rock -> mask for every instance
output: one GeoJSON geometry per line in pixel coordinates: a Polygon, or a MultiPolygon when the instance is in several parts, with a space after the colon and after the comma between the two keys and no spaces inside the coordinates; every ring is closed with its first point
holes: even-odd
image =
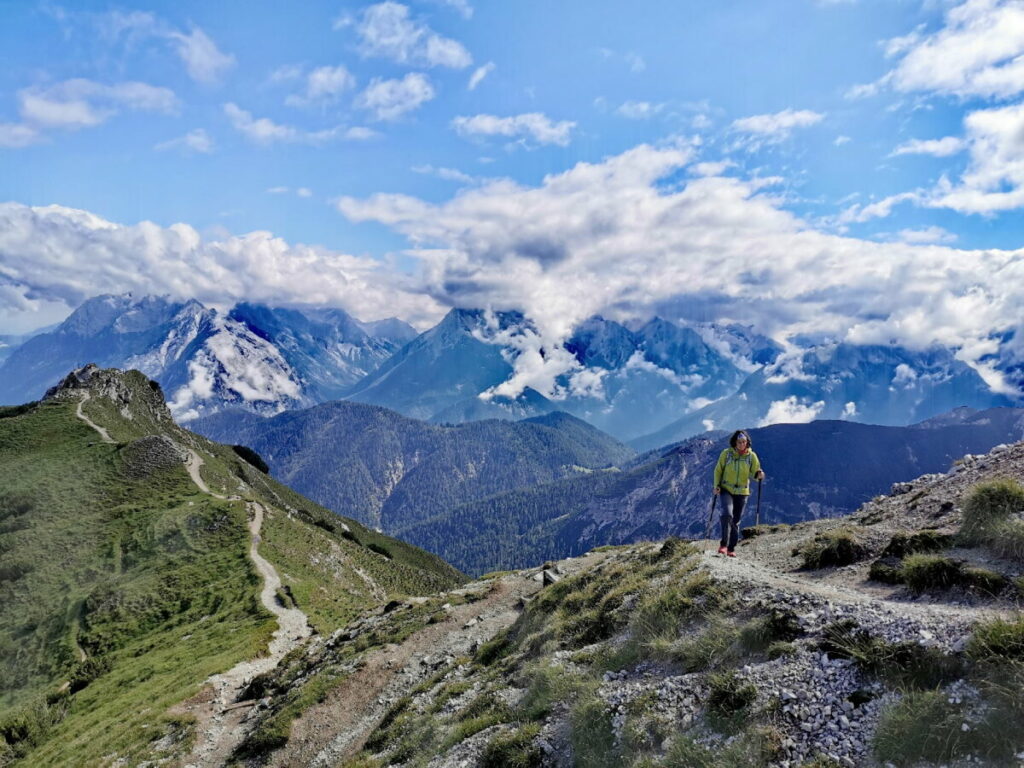
{"type": "Polygon", "coordinates": [[[561,580],[561,576],[553,570],[549,569],[542,570],[542,581],[544,586],[548,586],[556,583],[561,580]]]}

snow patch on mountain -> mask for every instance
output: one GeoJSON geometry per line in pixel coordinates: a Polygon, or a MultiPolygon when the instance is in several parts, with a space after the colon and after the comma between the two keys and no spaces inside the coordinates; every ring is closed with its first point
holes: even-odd
{"type": "Polygon", "coordinates": [[[244,324],[218,316],[213,322],[214,331],[188,364],[189,382],[175,392],[170,407],[177,421],[186,422],[226,403],[245,404],[264,414],[273,414],[304,404],[300,382],[277,348],[248,329],[244,324]]]}

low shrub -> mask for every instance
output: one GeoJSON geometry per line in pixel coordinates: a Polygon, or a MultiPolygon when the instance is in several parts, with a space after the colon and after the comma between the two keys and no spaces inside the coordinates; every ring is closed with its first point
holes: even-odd
{"type": "Polygon", "coordinates": [[[873,561],[869,570],[869,579],[880,582],[890,584],[903,584],[902,563],[898,558],[892,557],[886,557],[873,561]]]}
{"type": "Polygon", "coordinates": [[[1002,575],[987,569],[971,566],[965,566],[963,562],[936,555],[917,554],[906,557],[900,571],[901,578],[913,592],[942,591],[957,587],[989,595],[997,595],[1006,585],[1006,579],[1002,575]]]}
{"type": "Polygon", "coordinates": [[[908,556],[903,562],[901,569],[901,575],[903,580],[913,592],[918,593],[935,590],[946,590],[963,584],[963,568],[960,562],[941,556],[922,554],[908,556]]]}
{"type": "Polygon", "coordinates": [[[741,680],[732,669],[724,672],[715,673],[708,676],[708,681],[710,688],[707,700],[708,711],[714,716],[721,718],[732,718],[750,707],[756,699],[758,689],[753,684],[741,680]]]}
{"type": "Polygon", "coordinates": [[[528,724],[510,733],[498,735],[487,744],[481,755],[479,764],[480,768],[540,768],[543,760],[543,751],[534,743],[540,729],[539,724],[528,724]]]}
{"type": "Polygon", "coordinates": [[[799,553],[803,560],[803,567],[807,569],[816,569],[849,565],[858,561],[867,556],[868,550],[858,539],[853,530],[846,528],[842,528],[819,534],[812,539],[804,543],[799,549],[799,553]]]}
{"type": "Polygon", "coordinates": [[[269,474],[270,470],[269,466],[265,461],[255,450],[243,445],[232,445],[232,450],[241,458],[264,474],[269,474]]]}
{"type": "Polygon", "coordinates": [[[998,619],[976,625],[967,646],[966,651],[969,657],[977,661],[998,662],[1009,660],[1024,662],[1024,617],[1019,617],[1013,621],[998,619]]]}
{"type": "Polygon", "coordinates": [[[853,619],[844,619],[826,626],[818,648],[832,656],[851,659],[865,672],[905,688],[932,688],[955,679],[963,673],[963,666],[959,659],[934,648],[922,646],[911,642],[889,643],[859,628],[853,619]]]}
{"type": "Polygon", "coordinates": [[[973,732],[962,732],[963,713],[960,706],[951,704],[943,691],[909,691],[897,702],[882,712],[873,740],[873,752],[881,763],[889,762],[899,766],[912,766],[924,761],[932,763],[943,763],[972,752],[975,746],[973,732]]]}
{"type": "Polygon", "coordinates": [[[618,768],[623,763],[615,748],[615,734],[613,728],[611,712],[594,690],[581,695],[571,712],[571,739],[576,766],[583,768],[618,768]]]}
{"type": "Polygon", "coordinates": [[[371,542],[367,545],[367,549],[368,549],[387,558],[388,559],[392,559],[393,557],[390,551],[385,547],[376,543],[371,542]]]}
{"type": "Polygon", "coordinates": [[[1016,480],[1003,478],[980,483],[972,488],[963,504],[963,522],[961,534],[969,538],[978,535],[984,536],[991,525],[1008,518],[1024,509],[1024,488],[1016,480]]]}
{"type": "Polygon", "coordinates": [[[883,558],[889,557],[902,558],[912,554],[936,552],[948,548],[953,545],[954,537],[949,534],[945,534],[930,530],[925,530],[913,533],[896,533],[881,554],[883,558]]]}
{"type": "Polygon", "coordinates": [[[778,641],[768,646],[766,653],[769,659],[774,659],[782,657],[795,655],[797,651],[796,645],[790,642],[778,641]]]}

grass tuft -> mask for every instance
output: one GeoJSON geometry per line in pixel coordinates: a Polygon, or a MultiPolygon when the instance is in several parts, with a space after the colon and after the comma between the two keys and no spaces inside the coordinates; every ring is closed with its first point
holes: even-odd
{"type": "Polygon", "coordinates": [[[540,725],[530,723],[512,732],[498,735],[487,744],[481,755],[479,764],[480,768],[540,768],[543,761],[543,752],[534,742],[540,730],[540,725]]]}
{"type": "Polygon", "coordinates": [[[852,529],[848,528],[842,528],[818,534],[799,548],[799,553],[803,559],[803,567],[807,569],[816,569],[849,565],[862,559],[868,554],[867,548],[861,543],[852,529]]]}
{"type": "Polygon", "coordinates": [[[962,707],[950,703],[946,695],[939,690],[907,692],[900,700],[883,711],[874,736],[873,751],[880,762],[891,762],[898,766],[912,766],[924,761],[932,763],[943,763],[970,753],[974,750],[973,733],[960,730],[963,719],[962,707]]]}

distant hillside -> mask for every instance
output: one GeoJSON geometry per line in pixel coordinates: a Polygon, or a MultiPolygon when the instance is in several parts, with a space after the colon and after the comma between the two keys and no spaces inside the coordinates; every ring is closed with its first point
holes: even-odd
{"type": "Polygon", "coordinates": [[[577,418],[558,412],[516,422],[489,420],[450,426],[434,425],[408,418],[387,409],[350,402],[333,402],[268,418],[237,412],[226,412],[195,421],[193,428],[214,439],[247,445],[264,457],[275,477],[332,510],[392,533],[473,500],[517,488],[532,486],[624,462],[633,456],[632,450],[577,418]]]}
{"type": "Polygon", "coordinates": [[[211,442],[174,425],[159,386],[138,373],[85,369],[70,376],[42,402],[0,409],[0,764],[25,755],[24,766],[99,765],[117,756],[137,765],[134,755],[165,735],[173,741],[188,721],[168,716],[168,708],[195,694],[208,676],[265,653],[277,624],[260,595],[265,583],[249,554],[253,510],[262,514],[258,552],[281,576],[276,600],[300,613],[314,629],[326,635],[355,616],[398,595],[425,595],[460,583],[462,575],[436,557],[329,512],[253,468],[258,458],[211,442]]]}
{"type": "MultiPolygon", "coordinates": [[[[471,574],[536,564],[548,559],[580,554],[596,546],[659,539],[672,534],[688,538],[703,536],[710,509],[713,464],[727,443],[726,433],[715,433],[642,455],[619,471],[599,472],[480,499],[394,532],[403,539],[434,552],[471,574]]],[[[884,427],[839,421],[818,421],[807,424],[782,424],[750,431],[753,442],[769,476],[763,487],[762,521],[789,523],[848,514],[877,494],[887,492],[893,483],[948,469],[953,461],[967,453],[984,453],[996,444],[1024,439],[1024,409],[996,408],[978,412],[967,410],[910,427],[884,427]]],[[[752,524],[755,510],[752,502],[744,522],[752,524]]]]}

